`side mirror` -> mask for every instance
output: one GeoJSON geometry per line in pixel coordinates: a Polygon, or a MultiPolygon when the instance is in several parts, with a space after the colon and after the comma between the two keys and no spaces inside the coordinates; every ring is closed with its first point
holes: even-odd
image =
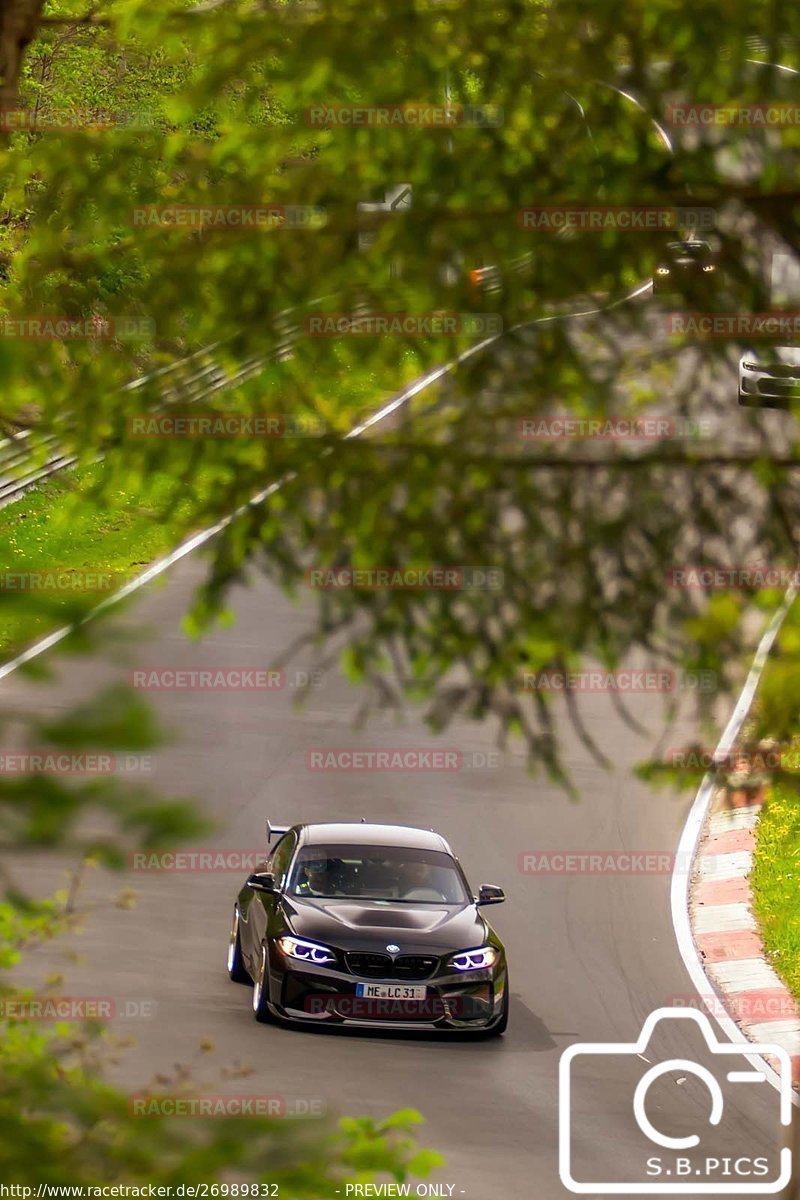
{"type": "Polygon", "coordinates": [[[274,874],[271,872],[259,872],[250,875],[247,881],[247,886],[255,891],[270,894],[276,894],[278,890],[276,883],[274,874]]]}
{"type": "Polygon", "coordinates": [[[477,903],[478,906],[501,903],[505,901],[505,895],[503,889],[497,885],[485,884],[479,887],[477,903]]]}

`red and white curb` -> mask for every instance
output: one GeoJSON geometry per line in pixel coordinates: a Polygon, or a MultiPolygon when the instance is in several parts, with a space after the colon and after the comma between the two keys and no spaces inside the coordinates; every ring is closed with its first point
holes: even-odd
{"type": "Polygon", "coordinates": [[[752,908],[752,894],[749,878],[753,863],[757,827],[761,805],[730,809],[720,808],[709,816],[695,860],[690,900],[690,917],[694,939],[713,992],[703,999],[709,1004],[719,1003],[751,1042],[781,1045],[791,1057],[794,1086],[800,1088],[800,1008],[792,994],[769,963],[752,908]]]}
{"type": "MultiPolygon", "coordinates": [[[[670,906],[677,945],[696,997],[707,1009],[728,1041],[743,1044],[765,1041],[754,1032],[754,1026],[768,1025],[770,1042],[789,1043],[788,1050],[796,1072],[800,1038],[793,1016],[764,1022],[761,1010],[756,1007],[748,1030],[741,1019],[743,1007],[736,996],[776,988],[781,1002],[786,1003],[785,988],[767,962],[752,912],[749,882],[758,812],[742,808],[721,812],[715,811],[716,783],[711,772],[703,780],[688,813],[680,838],[670,888],[670,906]],[[702,904],[695,898],[702,886],[702,904]]],[[[733,750],[751,707],[761,676],[784,620],[800,590],[792,585],[763,633],[746,680],[716,749],[722,761],[733,750]]],[[[762,1056],[764,1076],[780,1091],[782,1081],[774,1063],[762,1056]]],[[[794,1103],[800,1108],[800,1092],[794,1092],[794,1103]]]]}

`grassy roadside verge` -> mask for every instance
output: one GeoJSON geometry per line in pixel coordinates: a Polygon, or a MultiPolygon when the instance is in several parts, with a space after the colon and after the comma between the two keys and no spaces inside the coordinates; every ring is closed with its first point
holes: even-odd
{"type": "Polygon", "coordinates": [[[187,532],[187,516],[179,505],[167,520],[162,517],[174,485],[168,477],[151,477],[142,495],[136,496],[112,490],[101,507],[89,497],[103,465],[97,465],[58,475],[0,511],[0,579],[2,583],[2,604],[0,608],[0,662],[10,658],[16,651],[60,625],[75,620],[159,556],[173,547],[187,532]],[[35,572],[40,582],[32,586],[30,579],[35,572]],[[48,578],[52,572],[60,572],[58,581],[48,578]]]}
{"type": "Polygon", "coordinates": [[[781,783],[775,783],[760,816],[751,882],[754,898],[754,910],[772,964],[796,996],[800,998],[800,797],[797,792],[781,783]]]}

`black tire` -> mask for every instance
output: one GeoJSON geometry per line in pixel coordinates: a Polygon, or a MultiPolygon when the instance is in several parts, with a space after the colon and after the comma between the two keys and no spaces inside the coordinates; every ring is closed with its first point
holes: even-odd
{"type": "Polygon", "coordinates": [[[491,1028],[488,1032],[488,1036],[493,1037],[498,1037],[503,1035],[506,1031],[508,1027],[510,1003],[510,998],[508,974],[506,972],[505,986],[502,1010],[501,1015],[496,1025],[491,1028]]]}
{"type": "Polygon", "coordinates": [[[268,1007],[268,997],[269,991],[266,979],[268,972],[267,950],[266,945],[262,945],[261,967],[254,981],[253,1000],[253,1013],[257,1022],[267,1024],[275,1022],[275,1018],[268,1007]]]}
{"type": "Polygon", "coordinates": [[[235,907],[233,917],[228,952],[227,965],[230,978],[233,982],[244,984],[252,984],[252,980],[244,965],[241,948],[238,911],[235,907]]]}

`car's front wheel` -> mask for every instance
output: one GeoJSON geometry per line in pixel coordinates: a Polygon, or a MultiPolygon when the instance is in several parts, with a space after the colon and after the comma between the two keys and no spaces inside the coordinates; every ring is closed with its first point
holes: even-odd
{"type": "Polygon", "coordinates": [[[240,937],[238,908],[234,907],[227,959],[227,968],[231,980],[237,983],[252,983],[251,977],[245,967],[242,954],[240,937]]]}
{"type": "Polygon", "coordinates": [[[263,1023],[273,1023],[274,1018],[269,1008],[268,962],[266,945],[262,944],[260,962],[254,983],[253,998],[253,1010],[256,1021],[263,1023]]]}

